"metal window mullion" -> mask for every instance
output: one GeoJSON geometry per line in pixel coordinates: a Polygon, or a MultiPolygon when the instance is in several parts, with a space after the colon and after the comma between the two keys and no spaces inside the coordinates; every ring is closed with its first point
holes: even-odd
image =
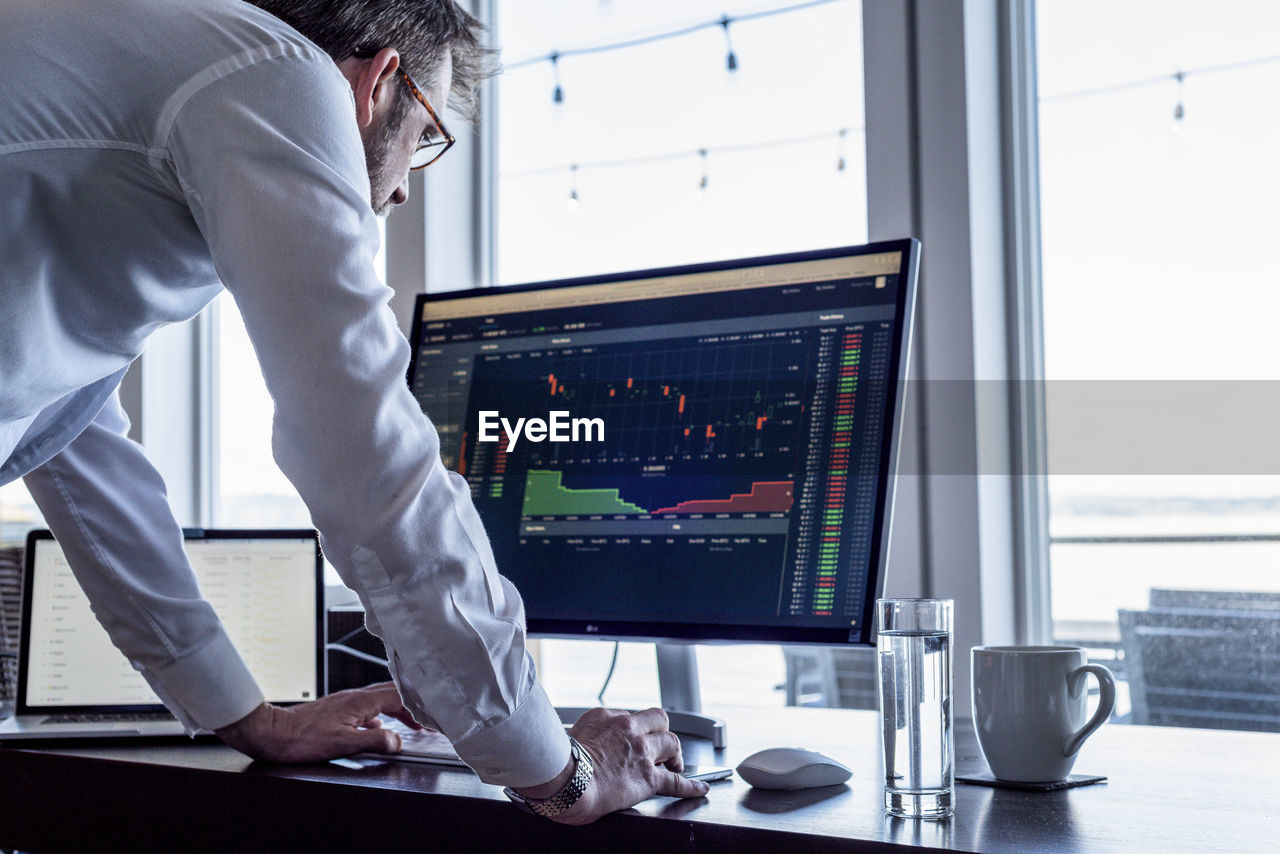
{"type": "Polygon", "coordinates": [[[195,349],[194,370],[196,434],[194,438],[194,490],[193,503],[196,524],[207,527],[215,525],[220,489],[220,428],[217,404],[220,386],[220,371],[218,361],[218,336],[221,320],[219,307],[222,300],[214,300],[198,318],[195,333],[195,349]]]}
{"type": "Polygon", "coordinates": [[[199,523],[200,494],[203,464],[200,448],[200,430],[198,425],[199,399],[203,391],[200,375],[201,355],[198,350],[197,318],[165,327],[150,335],[144,352],[133,365],[121,386],[121,400],[132,422],[130,436],[142,444],[150,461],[164,479],[171,508],[180,524],[190,525],[199,523]]]}
{"type": "MultiPolygon", "coordinates": [[[[478,159],[474,171],[476,205],[474,218],[476,266],[476,285],[488,285],[498,280],[497,250],[498,240],[497,193],[499,97],[499,87],[495,78],[491,78],[483,85],[480,95],[480,118],[478,159]]],[[[475,13],[489,30],[490,43],[497,45],[501,44],[501,34],[497,29],[497,0],[477,0],[475,13]]]]}
{"type": "MultiPolygon", "coordinates": [[[[956,644],[961,650],[978,643],[1009,643],[1017,636],[1015,497],[1006,473],[1015,461],[1007,430],[1015,403],[1006,392],[1011,375],[1007,323],[1012,310],[1006,290],[1005,184],[1002,165],[998,3],[979,0],[938,0],[929,3],[866,0],[869,221],[873,240],[909,229],[923,240],[918,329],[922,359],[913,363],[913,378],[937,389],[969,384],[973,394],[926,394],[908,423],[908,435],[916,430],[921,472],[938,472],[914,478],[921,498],[914,514],[920,592],[956,600],[956,644]]],[[[968,681],[968,658],[956,656],[956,684],[968,681]]],[[[894,555],[890,576],[915,573],[894,555]]]]}
{"type": "MultiPolygon", "coordinates": [[[[863,21],[868,239],[875,241],[922,234],[917,82],[914,30],[917,11],[914,0],[863,0],[863,21]]],[[[896,490],[886,594],[896,596],[924,596],[927,566],[930,562],[928,509],[923,478],[925,447],[923,399],[917,379],[925,375],[926,363],[921,331],[929,307],[917,302],[908,387],[904,407],[900,470],[914,473],[899,476],[896,490]]],[[[922,263],[926,270],[929,265],[927,246],[922,263]]]]}
{"type": "Polygon", "coordinates": [[[1042,295],[1040,249],[1038,127],[1034,0],[1011,0],[1000,7],[1005,202],[1007,287],[1009,310],[1010,371],[1012,396],[1011,429],[1015,464],[1014,501],[1017,568],[1018,638],[1021,643],[1045,643],[1052,639],[1051,596],[1049,550],[1049,518],[1042,295]]]}

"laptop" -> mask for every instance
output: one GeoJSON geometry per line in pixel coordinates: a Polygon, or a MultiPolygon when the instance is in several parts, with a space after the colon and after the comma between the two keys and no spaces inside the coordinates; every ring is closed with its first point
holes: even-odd
{"type": "MultiPolygon", "coordinates": [[[[107,739],[184,735],[184,730],[125,657],[115,648],[93,614],[59,544],[48,531],[32,531],[26,545],[15,716],[0,722],[0,743],[34,740],[107,739]]],[[[285,705],[317,699],[323,690],[323,565],[317,535],[313,530],[195,530],[186,531],[186,548],[203,593],[216,612],[269,702],[285,705]]]]}

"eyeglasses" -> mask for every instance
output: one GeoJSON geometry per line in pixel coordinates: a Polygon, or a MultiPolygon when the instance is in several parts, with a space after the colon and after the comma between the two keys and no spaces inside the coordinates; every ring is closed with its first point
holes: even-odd
{"type": "Polygon", "coordinates": [[[427,110],[439,134],[432,137],[430,129],[422,136],[410,160],[411,171],[423,169],[435,162],[447,152],[455,143],[455,138],[451,135],[438,115],[409,75],[401,68],[396,68],[411,92],[427,110]]]}

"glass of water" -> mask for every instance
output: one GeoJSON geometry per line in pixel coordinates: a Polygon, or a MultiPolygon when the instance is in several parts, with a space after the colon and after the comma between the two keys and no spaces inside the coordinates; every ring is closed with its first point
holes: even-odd
{"type": "Polygon", "coordinates": [[[952,658],[953,604],[951,600],[928,599],[883,599],[877,601],[878,625],[879,693],[883,727],[886,813],[900,818],[945,819],[953,813],[954,781],[952,719],[952,658]]]}

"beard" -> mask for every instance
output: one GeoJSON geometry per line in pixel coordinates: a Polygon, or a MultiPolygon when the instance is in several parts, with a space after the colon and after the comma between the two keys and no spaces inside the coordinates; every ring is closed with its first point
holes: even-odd
{"type": "Polygon", "coordinates": [[[398,140],[404,122],[410,111],[411,99],[401,92],[385,121],[369,130],[362,138],[371,190],[371,205],[376,216],[385,217],[392,207],[391,196],[403,177],[394,175],[388,165],[393,148],[398,140]]]}

